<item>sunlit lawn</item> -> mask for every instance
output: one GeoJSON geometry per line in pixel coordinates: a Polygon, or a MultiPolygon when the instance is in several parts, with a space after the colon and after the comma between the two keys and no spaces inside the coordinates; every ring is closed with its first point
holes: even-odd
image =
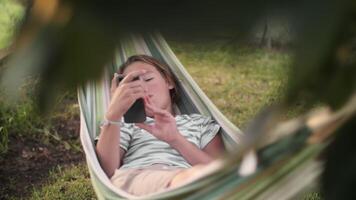
{"type": "Polygon", "coordinates": [[[171,46],[178,57],[198,84],[218,108],[234,123],[240,128],[244,128],[249,119],[251,119],[261,107],[279,99],[283,91],[283,86],[287,79],[287,74],[290,62],[290,56],[287,52],[232,45],[227,45],[227,41],[203,42],[178,42],[170,41],[171,46]]]}
{"type": "Polygon", "coordinates": [[[76,166],[72,166],[65,168],[59,166],[50,173],[46,184],[42,187],[38,188],[34,188],[32,195],[30,199],[35,200],[51,199],[61,200],[78,199],[87,200],[92,199],[96,199],[93,188],[92,188],[87,170],[85,163],[76,166]]]}

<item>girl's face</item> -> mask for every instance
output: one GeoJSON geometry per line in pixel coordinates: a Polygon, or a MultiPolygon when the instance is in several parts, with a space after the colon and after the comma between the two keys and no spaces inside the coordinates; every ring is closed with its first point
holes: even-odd
{"type": "MultiPolygon", "coordinates": [[[[145,74],[141,76],[141,80],[142,80],[144,85],[147,90],[147,95],[150,100],[150,102],[156,106],[157,107],[168,111],[173,114],[172,108],[172,104],[170,94],[170,89],[173,89],[173,87],[161,74],[155,67],[149,64],[142,62],[137,61],[131,64],[128,67],[127,66],[123,72],[124,76],[131,72],[139,70],[146,70],[145,74]]],[[[145,113],[149,116],[152,116],[152,112],[151,114],[147,109],[145,113]]]]}

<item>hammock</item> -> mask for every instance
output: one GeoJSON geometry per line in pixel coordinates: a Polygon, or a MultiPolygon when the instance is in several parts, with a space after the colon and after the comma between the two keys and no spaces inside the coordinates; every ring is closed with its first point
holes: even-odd
{"type": "Polygon", "coordinates": [[[325,147],[324,143],[309,145],[305,142],[311,135],[313,128],[300,121],[290,123],[279,127],[275,132],[282,136],[261,146],[255,151],[250,151],[249,147],[253,142],[241,144],[243,133],[221,113],[198,86],[187,72],[159,33],[141,34],[132,34],[121,40],[114,59],[113,63],[106,68],[102,80],[89,82],[84,86],[78,88],[78,96],[81,113],[81,126],[80,135],[94,189],[99,199],[224,199],[285,199],[294,197],[314,184],[320,173],[320,163],[313,158],[325,147]],[[180,99],[176,106],[178,111],[183,114],[198,113],[213,117],[221,127],[220,133],[228,153],[224,158],[213,162],[206,167],[197,178],[182,187],[138,197],[130,194],[113,186],[101,167],[95,153],[94,140],[100,132],[99,126],[109,102],[109,91],[111,79],[118,66],[130,56],[136,54],[148,54],[167,63],[177,80],[180,99]],[[255,169],[247,176],[237,172],[250,161],[255,161],[257,156],[259,162],[255,169]]]}

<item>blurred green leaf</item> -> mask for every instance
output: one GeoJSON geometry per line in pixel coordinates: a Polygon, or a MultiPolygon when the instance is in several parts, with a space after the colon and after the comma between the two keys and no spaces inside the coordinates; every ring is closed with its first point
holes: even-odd
{"type": "MultiPolygon", "coordinates": [[[[296,38],[295,45],[295,63],[290,78],[287,102],[292,103],[308,96],[310,104],[321,101],[336,107],[342,104],[355,89],[355,68],[354,62],[341,62],[337,55],[345,43],[356,38],[353,28],[355,7],[352,1],[343,0],[339,1],[326,0],[300,1],[282,1],[276,0],[265,2],[256,0],[250,1],[153,1],[111,1],[104,3],[95,0],[87,1],[75,1],[63,0],[57,5],[51,1],[34,1],[33,8],[19,38],[20,44],[1,77],[3,87],[8,89],[10,94],[15,94],[25,77],[30,75],[40,77],[40,82],[37,89],[39,107],[43,110],[48,110],[58,94],[69,88],[74,88],[90,79],[99,79],[103,68],[112,58],[114,49],[118,42],[120,37],[130,31],[145,32],[155,30],[166,30],[180,34],[198,36],[202,34],[208,35],[212,32],[233,32],[238,40],[242,40],[255,26],[262,19],[271,13],[289,18],[296,38]],[[52,13],[47,10],[52,7],[56,8],[52,13]],[[39,7],[38,2],[43,3],[39,7]]],[[[354,44],[346,48],[345,52],[352,51],[354,44]]]]}

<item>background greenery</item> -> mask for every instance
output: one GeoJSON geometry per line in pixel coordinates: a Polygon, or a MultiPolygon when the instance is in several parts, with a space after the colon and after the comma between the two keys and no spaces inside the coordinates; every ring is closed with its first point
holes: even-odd
{"type": "Polygon", "coordinates": [[[0,3],[0,49],[2,49],[9,46],[10,45],[16,31],[17,30],[15,25],[21,20],[24,14],[24,7],[16,1],[10,0],[1,0],[0,3]]]}
{"type": "MultiPolygon", "coordinates": [[[[268,48],[261,48],[255,45],[231,43],[229,37],[217,37],[213,39],[195,38],[178,38],[173,35],[164,35],[172,49],[196,81],[222,112],[239,127],[243,129],[251,118],[265,105],[278,101],[284,93],[285,85],[291,62],[291,53],[284,49],[268,48]]],[[[67,91],[56,100],[55,109],[50,115],[42,116],[36,113],[34,88],[37,83],[35,77],[28,77],[27,83],[18,89],[22,91],[22,99],[16,106],[11,106],[5,102],[4,95],[0,92],[0,131],[1,135],[0,152],[0,159],[5,159],[8,152],[8,143],[11,135],[15,138],[35,138],[48,145],[56,145],[60,143],[69,150],[81,151],[78,137],[66,140],[66,129],[62,127],[63,121],[78,120],[78,106],[75,91],[67,91]]],[[[85,162],[77,164],[53,167],[47,177],[43,179],[41,183],[32,185],[30,192],[25,198],[36,199],[95,199],[85,162]]],[[[7,0],[0,0],[0,49],[4,48],[9,46],[16,31],[16,24],[20,21],[24,11],[23,7],[15,1],[7,0]]],[[[20,194],[7,194],[5,198],[14,199],[25,197],[20,194]]],[[[318,193],[310,195],[310,199],[319,199],[318,193]]],[[[16,187],[18,183],[14,180],[8,187],[16,187]]],[[[295,109],[298,112],[297,105],[295,109]]]]}

